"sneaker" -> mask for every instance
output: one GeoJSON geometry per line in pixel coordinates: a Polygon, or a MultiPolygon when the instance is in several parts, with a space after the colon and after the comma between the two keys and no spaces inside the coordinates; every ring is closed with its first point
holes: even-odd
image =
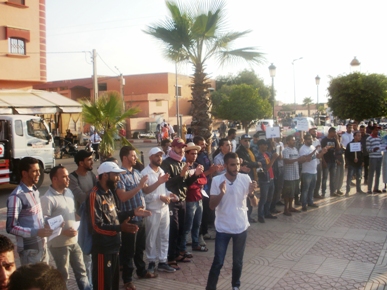
{"type": "Polygon", "coordinates": [[[307,211],[307,207],[306,206],[302,206],[302,211],[307,211]]]}
{"type": "Polygon", "coordinates": [[[378,189],[374,189],[373,192],[374,193],[382,193],[382,191],[378,189]]]}
{"type": "Polygon", "coordinates": [[[241,288],[237,287],[232,287],[232,290],[239,290],[241,288]]]}
{"type": "Polygon", "coordinates": [[[263,223],[265,223],[265,219],[261,217],[258,217],[258,222],[263,223]]]}
{"type": "Polygon", "coordinates": [[[359,194],[365,194],[367,193],[361,190],[360,190],[356,192],[359,194]]]}
{"type": "Polygon", "coordinates": [[[349,192],[346,192],[345,195],[347,197],[349,197],[349,192]]]}
{"type": "Polygon", "coordinates": [[[309,204],[308,207],[316,208],[320,207],[318,205],[313,203],[314,204],[309,204]]]}
{"type": "Polygon", "coordinates": [[[159,263],[158,266],[158,271],[163,272],[171,273],[176,272],[176,269],[172,267],[166,263],[159,263]]]}
{"type": "Polygon", "coordinates": [[[344,193],[342,191],[338,190],[337,193],[337,195],[343,195],[344,193]]]}
{"type": "Polygon", "coordinates": [[[367,194],[372,194],[372,192],[373,191],[369,190],[368,189],[367,194]]]}
{"type": "Polygon", "coordinates": [[[200,235],[199,238],[198,242],[200,246],[206,246],[206,242],[204,240],[203,235],[200,235]]]}
{"type": "Polygon", "coordinates": [[[149,273],[154,274],[155,270],[155,262],[150,262],[148,266],[148,271],[149,273]]]}

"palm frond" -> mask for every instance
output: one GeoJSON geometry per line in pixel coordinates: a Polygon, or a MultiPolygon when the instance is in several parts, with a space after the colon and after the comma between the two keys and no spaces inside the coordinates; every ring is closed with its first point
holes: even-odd
{"type": "Polygon", "coordinates": [[[241,60],[244,60],[249,63],[258,64],[262,64],[266,62],[266,60],[264,56],[265,54],[261,52],[257,51],[257,49],[253,47],[245,47],[247,48],[243,48],[231,50],[222,50],[216,53],[217,55],[217,59],[221,66],[227,64],[225,63],[230,63],[237,62],[241,60]]]}

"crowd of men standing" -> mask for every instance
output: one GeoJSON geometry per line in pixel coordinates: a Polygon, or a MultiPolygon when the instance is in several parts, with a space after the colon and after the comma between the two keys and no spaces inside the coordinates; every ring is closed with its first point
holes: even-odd
{"type": "MultiPolygon", "coordinates": [[[[21,182],[8,197],[6,229],[8,233],[16,236],[17,251],[22,265],[48,263],[48,249],[55,262],[56,268],[65,282],[69,280],[69,269],[71,265],[79,289],[118,289],[121,269],[123,282],[126,290],[136,290],[132,277],[135,270],[139,278],[156,278],[158,271],[173,273],[181,269],[179,263],[189,263],[194,256],[187,248],[187,236],[191,235],[192,251],[208,252],[203,236],[208,234],[208,227],[215,209],[215,255],[208,277],[206,290],[215,290],[229,241],[233,240],[233,267],[231,284],[234,289],[239,289],[248,226],[256,221],[251,215],[254,207],[258,208],[258,222],[265,223],[267,219],[277,219],[277,204],[283,204],[285,217],[301,211],[295,207],[301,205],[302,212],[319,206],[313,201],[326,196],[328,174],[330,179],[329,188],[331,197],[341,195],[345,165],[348,169],[345,195],[349,195],[353,176],[355,176],[357,193],[365,193],[360,189],[363,166],[369,193],[381,193],[378,187],[382,160],[382,151],[386,149],[378,135],[380,128],[375,124],[370,135],[366,133],[364,124],[357,130],[357,124],[346,124],[347,131],[340,137],[333,127],[328,130],[328,135],[321,140],[317,139],[317,128],[311,128],[307,134],[301,134],[298,140],[293,136],[287,136],[284,144],[281,138],[263,140],[258,133],[252,136],[245,134],[240,137],[240,145],[236,146],[236,130],[230,129],[227,136],[219,140],[219,146],[212,156],[207,155],[205,138],[196,135],[187,145],[182,139],[162,140],[162,149],[155,147],[149,151],[149,166],[139,168],[135,147],[123,146],[119,153],[121,165],[113,158],[98,166],[98,176],[94,176],[92,152],[80,150],[74,158],[78,168],[70,174],[63,165],[55,166],[50,172],[51,185],[42,197],[36,187],[40,173],[38,160],[31,157],[24,157],[19,164],[21,182]],[[59,236],[49,225],[49,220],[59,216],[63,219],[59,236]],[[78,233],[82,234],[83,245],[77,238],[78,233]],[[257,183],[259,188],[259,202],[256,196],[257,183]]],[[[10,258],[7,263],[14,268],[14,259],[10,258]]],[[[0,281],[5,289],[8,282],[0,281]]]]}

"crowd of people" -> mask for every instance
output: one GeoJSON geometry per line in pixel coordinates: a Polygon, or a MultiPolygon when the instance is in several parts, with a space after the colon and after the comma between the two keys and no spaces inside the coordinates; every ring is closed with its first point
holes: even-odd
{"type": "Polygon", "coordinates": [[[51,185],[42,197],[36,187],[40,173],[38,160],[28,156],[21,160],[19,166],[21,182],[8,197],[6,231],[16,237],[16,247],[22,267],[16,269],[13,245],[6,236],[0,236],[0,259],[2,270],[0,285],[5,289],[16,289],[20,275],[31,275],[37,271],[44,273],[35,277],[61,277],[62,283],[56,283],[58,287],[39,289],[61,289],[69,281],[69,267],[71,266],[79,289],[119,289],[120,274],[126,290],[136,290],[133,280],[134,270],[139,278],[149,279],[156,278],[160,272],[174,273],[180,269],[182,263],[190,263],[195,251],[208,252],[205,238],[210,236],[208,229],[213,221],[216,230],[214,259],[208,276],[206,290],[216,289],[220,271],[223,265],[229,241],[233,240],[233,254],[232,289],[239,289],[248,226],[257,222],[252,216],[253,208],[257,206],[258,222],[265,223],[267,219],[278,219],[278,205],[284,205],[283,215],[288,216],[298,212],[318,207],[314,200],[326,197],[328,174],[330,195],[334,197],[345,194],[341,191],[346,166],[347,170],[346,196],[350,191],[354,179],[357,193],[365,193],[360,189],[363,167],[364,181],[368,186],[368,193],[381,193],[378,187],[382,164],[387,164],[382,153],[386,148],[378,134],[381,127],[373,124],[371,134],[367,134],[365,126],[349,123],[341,137],[332,126],[326,136],[319,141],[316,127],[296,139],[292,134],[284,138],[263,139],[259,132],[253,135],[243,134],[237,147],[236,129],[230,129],[225,136],[219,140],[219,147],[211,156],[206,152],[207,144],[202,136],[192,136],[192,142],[186,142],[180,138],[161,140],[161,148],[155,147],[149,151],[149,165],[140,169],[135,147],[123,146],[119,151],[120,167],[113,157],[98,166],[98,176],[94,176],[92,152],[81,150],[75,156],[76,170],[70,173],[63,165],[56,165],[50,172],[51,185]],[[50,251],[57,269],[47,266],[50,251]],[[191,237],[191,251],[188,250],[188,237],[191,237]],[[53,220],[60,225],[53,229],[53,220]]]}

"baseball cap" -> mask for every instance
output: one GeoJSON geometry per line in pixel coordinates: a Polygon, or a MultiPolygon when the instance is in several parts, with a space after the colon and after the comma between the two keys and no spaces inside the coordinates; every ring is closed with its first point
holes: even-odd
{"type": "Polygon", "coordinates": [[[268,145],[268,143],[265,139],[261,139],[257,141],[257,146],[266,145],[268,145]]]}
{"type": "Polygon", "coordinates": [[[156,154],[160,152],[162,152],[164,156],[164,152],[158,147],[155,147],[151,149],[148,154],[149,157],[156,154]]]}
{"type": "Polygon", "coordinates": [[[94,152],[89,152],[85,150],[79,150],[74,157],[74,160],[77,165],[80,161],[82,161],[86,158],[90,157],[93,153],[94,152]]]}
{"type": "Polygon", "coordinates": [[[179,148],[185,147],[187,146],[184,141],[183,139],[177,138],[175,139],[174,139],[171,145],[171,147],[181,147],[179,148]]]}
{"type": "Polygon", "coordinates": [[[98,169],[98,173],[99,175],[105,173],[111,173],[109,172],[116,173],[125,173],[126,171],[120,168],[119,167],[115,162],[105,162],[101,164],[98,169]]]}
{"type": "Polygon", "coordinates": [[[247,134],[243,134],[240,138],[241,140],[244,139],[252,139],[252,137],[251,136],[247,134]]]}

